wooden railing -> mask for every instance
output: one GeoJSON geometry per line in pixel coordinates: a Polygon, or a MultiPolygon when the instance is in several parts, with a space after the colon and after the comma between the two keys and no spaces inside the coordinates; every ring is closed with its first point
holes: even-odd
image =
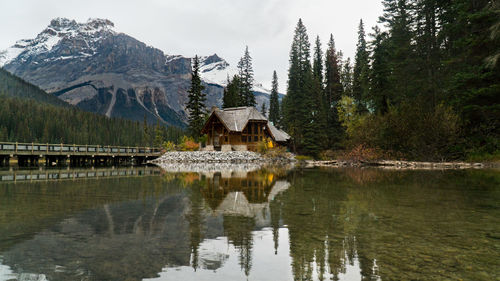
{"type": "Polygon", "coordinates": [[[102,146],[98,145],[54,144],[28,143],[18,143],[0,142],[0,152],[9,152],[15,154],[22,153],[57,154],[104,154],[108,155],[119,154],[134,155],[138,154],[157,155],[161,154],[161,148],[142,147],[122,146],[102,146]]]}

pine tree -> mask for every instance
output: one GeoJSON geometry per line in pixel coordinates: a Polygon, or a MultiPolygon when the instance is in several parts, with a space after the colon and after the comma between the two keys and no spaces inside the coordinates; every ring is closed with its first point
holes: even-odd
{"type": "Polygon", "coordinates": [[[225,88],[224,87],[223,100],[223,108],[237,107],[241,104],[240,99],[241,95],[240,94],[241,84],[239,76],[235,75],[231,81],[228,77],[228,82],[225,88]]]}
{"type": "Polygon", "coordinates": [[[262,112],[263,116],[267,118],[267,111],[266,104],[264,101],[262,104],[261,110],[261,114],[262,112]]]}
{"type": "Polygon", "coordinates": [[[356,52],[355,57],[355,61],[353,73],[353,97],[358,107],[358,112],[363,112],[367,110],[366,106],[365,99],[368,93],[369,87],[369,54],[367,48],[366,36],[365,34],[363,21],[360,20],[358,32],[358,40],[356,52]]]}
{"type": "Polygon", "coordinates": [[[244,56],[240,60],[238,64],[239,76],[241,80],[240,87],[240,106],[255,106],[256,104],[255,97],[253,93],[253,84],[254,80],[253,75],[252,59],[248,50],[248,46],[246,46],[244,56]]]}
{"type": "Polygon", "coordinates": [[[410,6],[407,0],[384,0],[382,3],[384,7],[384,15],[380,18],[380,22],[386,24],[389,30],[389,35],[387,43],[388,61],[390,69],[390,74],[388,77],[390,85],[387,91],[394,93],[391,98],[391,103],[396,105],[404,101],[411,100],[422,92],[422,87],[427,87],[419,81],[417,73],[419,72],[416,60],[417,55],[414,51],[414,47],[412,43],[414,36],[412,29],[414,23],[410,13],[409,14],[410,6]],[[414,81],[408,81],[409,77],[414,81]]]}
{"type": "Polygon", "coordinates": [[[143,135],[144,145],[151,146],[152,146],[151,140],[150,137],[149,126],[148,126],[146,113],[144,114],[143,123],[143,135]]]}
{"type": "Polygon", "coordinates": [[[439,20],[443,25],[438,29],[442,32],[437,36],[441,40],[438,45],[444,45],[443,58],[443,69],[441,74],[446,80],[447,90],[443,92],[442,100],[453,106],[460,115],[468,149],[475,151],[493,153],[500,150],[500,99],[498,98],[500,90],[500,65],[493,66],[488,62],[491,62],[491,56],[497,54],[500,49],[500,41],[498,37],[491,36],[491,32],[498,32],[498,24],[500,16],[500,10],[498,1],[479,0],[475,1],[457,0],[444,3],[438,2],[443,12],[439,20]]]}
{"type": "Polygon", "coordinates": [[[331,147],[337,146],[343,136],[343,130],[338,117],[337,107],[343,94],[343,86],[341,82],[341,61],[340,57],[341,53],[337,52],[333,35],[331,35],[326,53],[325,64],[325,96],[324,98],[326,107],[327,127],[328,146],[331,147]]]}
{"type": "Polygon", "coordinates": [[[321,48],[321,42],[319,36],[316,37],[314,52],[313,66],[313,70],[314,78],[318,80],[322,85],[323,82],[323,65],[322,60],[323,62],[323,56],[321,48]]]}
{"type": "Polygon", "coordinates": [[[273,72],[272,86],[270,98],[270,100],[269,121],[273,123],[275,126],[279,126],[280,120],[280,108],[278,92],[278,79],[276,71],[273,72]]]}
{"type": "Polygon", "coordinates": [[[325,92],[323,86],[323,53],[321,47],[321,42],[319,36],[317,36],[315,43],[312,69],[313,73],[312,89],[311,96],[313,99],[312,115],[314,126],[315,136],[318,140],[317,146],[317,150],[324,149],[328,147],[328,121],[329,109],[327,101],[325,97],[325,92]]]}
{"type": "Polygon", "coordinates": [[[290,54],[290,65],[288,75],[288,85],[287,94],[283,101],[283,125],[292,137],[293,141],[293,149],[307,154],[314,155],[321,150],[319,137],[318,133],[320,129],[317,122],[314,119],[315,96],[318,94],[315,91],[313,74],[310,59],[310,43],[308,37],[306,28],[303,24],[300,18],[295,31],[290,54]]]}
{"type": "Polygon", "coordinates": [[[342,66],[341,75],[341,81],[344,92],[344,95],[351,97],[352,97],[353,79],[353,71],[350,58],[348,57],[345,61],[342,66]]]}
{"type": "Polygon", "coordinates": [[[203,93],[204,87],[201,83],[201,79],[199,73],[199,61],[198,56],[195,56],[193,66],[193,70],[191,83],[191,87],[188,91],[188,102],[186,107],[189,113],[189,130],[191,135],[196,139],[198,139],[200,135],[200,132],[204,124],[205,106],[205,94],[203,93]]]}
{"type": "Polygon", "coordinates": [[[160,147],[163,145],[164,139],[163,132],[160,125],[159,119],[158,118],[157,123],[155,129],[154,147],[160,147]]]}
{"type": "Polygon", "coordinates": [[[369,95],[370,105],[376,113],[381,114],[387,113],[389,105],[391,99],[390,94],[391,93],[389,80],[390,72],[390,67],[388,61],[389,56],[387,43],[387,35],[385,32],[381,32],[379,28],[375,26],[372,36],[374,39],[372,43],[373,47],[371,62],[372,60],[372,68],[370,74],[370,91],[369,95]]]}
{"type": "Polygon", "coordinates": [[[311,106],[305,101],[310,99],[304,91],[306,86],[307,73],[311,72],[310,57],[310,45],[306,29],[300,18],[296,27],[290,53],[290,65],[288,73],[288,81],[287,94],[284,98],[282,103],[283,117],[283,123],[284,127],[293,138],[293,144],[295,152],[302,144],[304,133],[304,125],[311,122],[308,115],[311,106]]]}

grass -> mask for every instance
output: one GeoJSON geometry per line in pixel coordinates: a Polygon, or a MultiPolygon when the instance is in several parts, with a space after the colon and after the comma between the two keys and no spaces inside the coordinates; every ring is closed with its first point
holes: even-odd
{"type": "Polygon", "coordinates": [[[295,159],[299,161],[313,160],[314,158],[310,156],[302,155],[299,155],[295,156],[295,159]]]}
{"type": "Polygon", "coordinates": [[[497,151],[493,153],[481,152],[472,152],[467,155],[466,161],[469,162],[500,162],[500,151],[497,151]]]}

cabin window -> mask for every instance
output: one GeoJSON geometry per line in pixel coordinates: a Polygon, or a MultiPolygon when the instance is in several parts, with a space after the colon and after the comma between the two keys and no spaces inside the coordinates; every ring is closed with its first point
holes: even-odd
{"type": "Polygon", "coordinates": [[[260,125],[256,124],[254,126],[254,134],[258,134],[259,126],[260,125]]]}
{"type": "Polygon", "coordinates": [[[241,136],[241,140],[242,142],[246,142],[247,138],[246,136],[241,136]]]}
{"type": "Polygon", "coordinates": [[[259,136],[254,136],[254,142],[257,142],[259,140],[258,137],[259,136]]]}
{"type": "Polygon", "coordinates": [[[228,140],[228,136],[225,136],[225,141],[227,144],[228,140]]]}
{"type": "Polygon", "coordinates": [[[248,142],[252,142],[251,137],[252,136],[248,136],[248,140],[247,138],[248,142]]]}

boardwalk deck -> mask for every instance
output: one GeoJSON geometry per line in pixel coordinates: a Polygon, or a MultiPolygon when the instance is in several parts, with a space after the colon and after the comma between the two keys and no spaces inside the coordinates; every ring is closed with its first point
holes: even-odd
{"type": "Polygon", "coordinates": [[[57,164],[62,165],[68,162],[73,166],[102,164],[103,165],[111,164],[130,163],[141,164],[148,160],[154,159],[160,156],[162,152],[160,148],[143,147],[87,145],[65,144],[18,143],[14,143],[0,142],[0,165],[8,165],[11,158],[17,159],[19,166],[27,166],[36,165],[39,159],[44,158],[47,165],[57,164]]]}

